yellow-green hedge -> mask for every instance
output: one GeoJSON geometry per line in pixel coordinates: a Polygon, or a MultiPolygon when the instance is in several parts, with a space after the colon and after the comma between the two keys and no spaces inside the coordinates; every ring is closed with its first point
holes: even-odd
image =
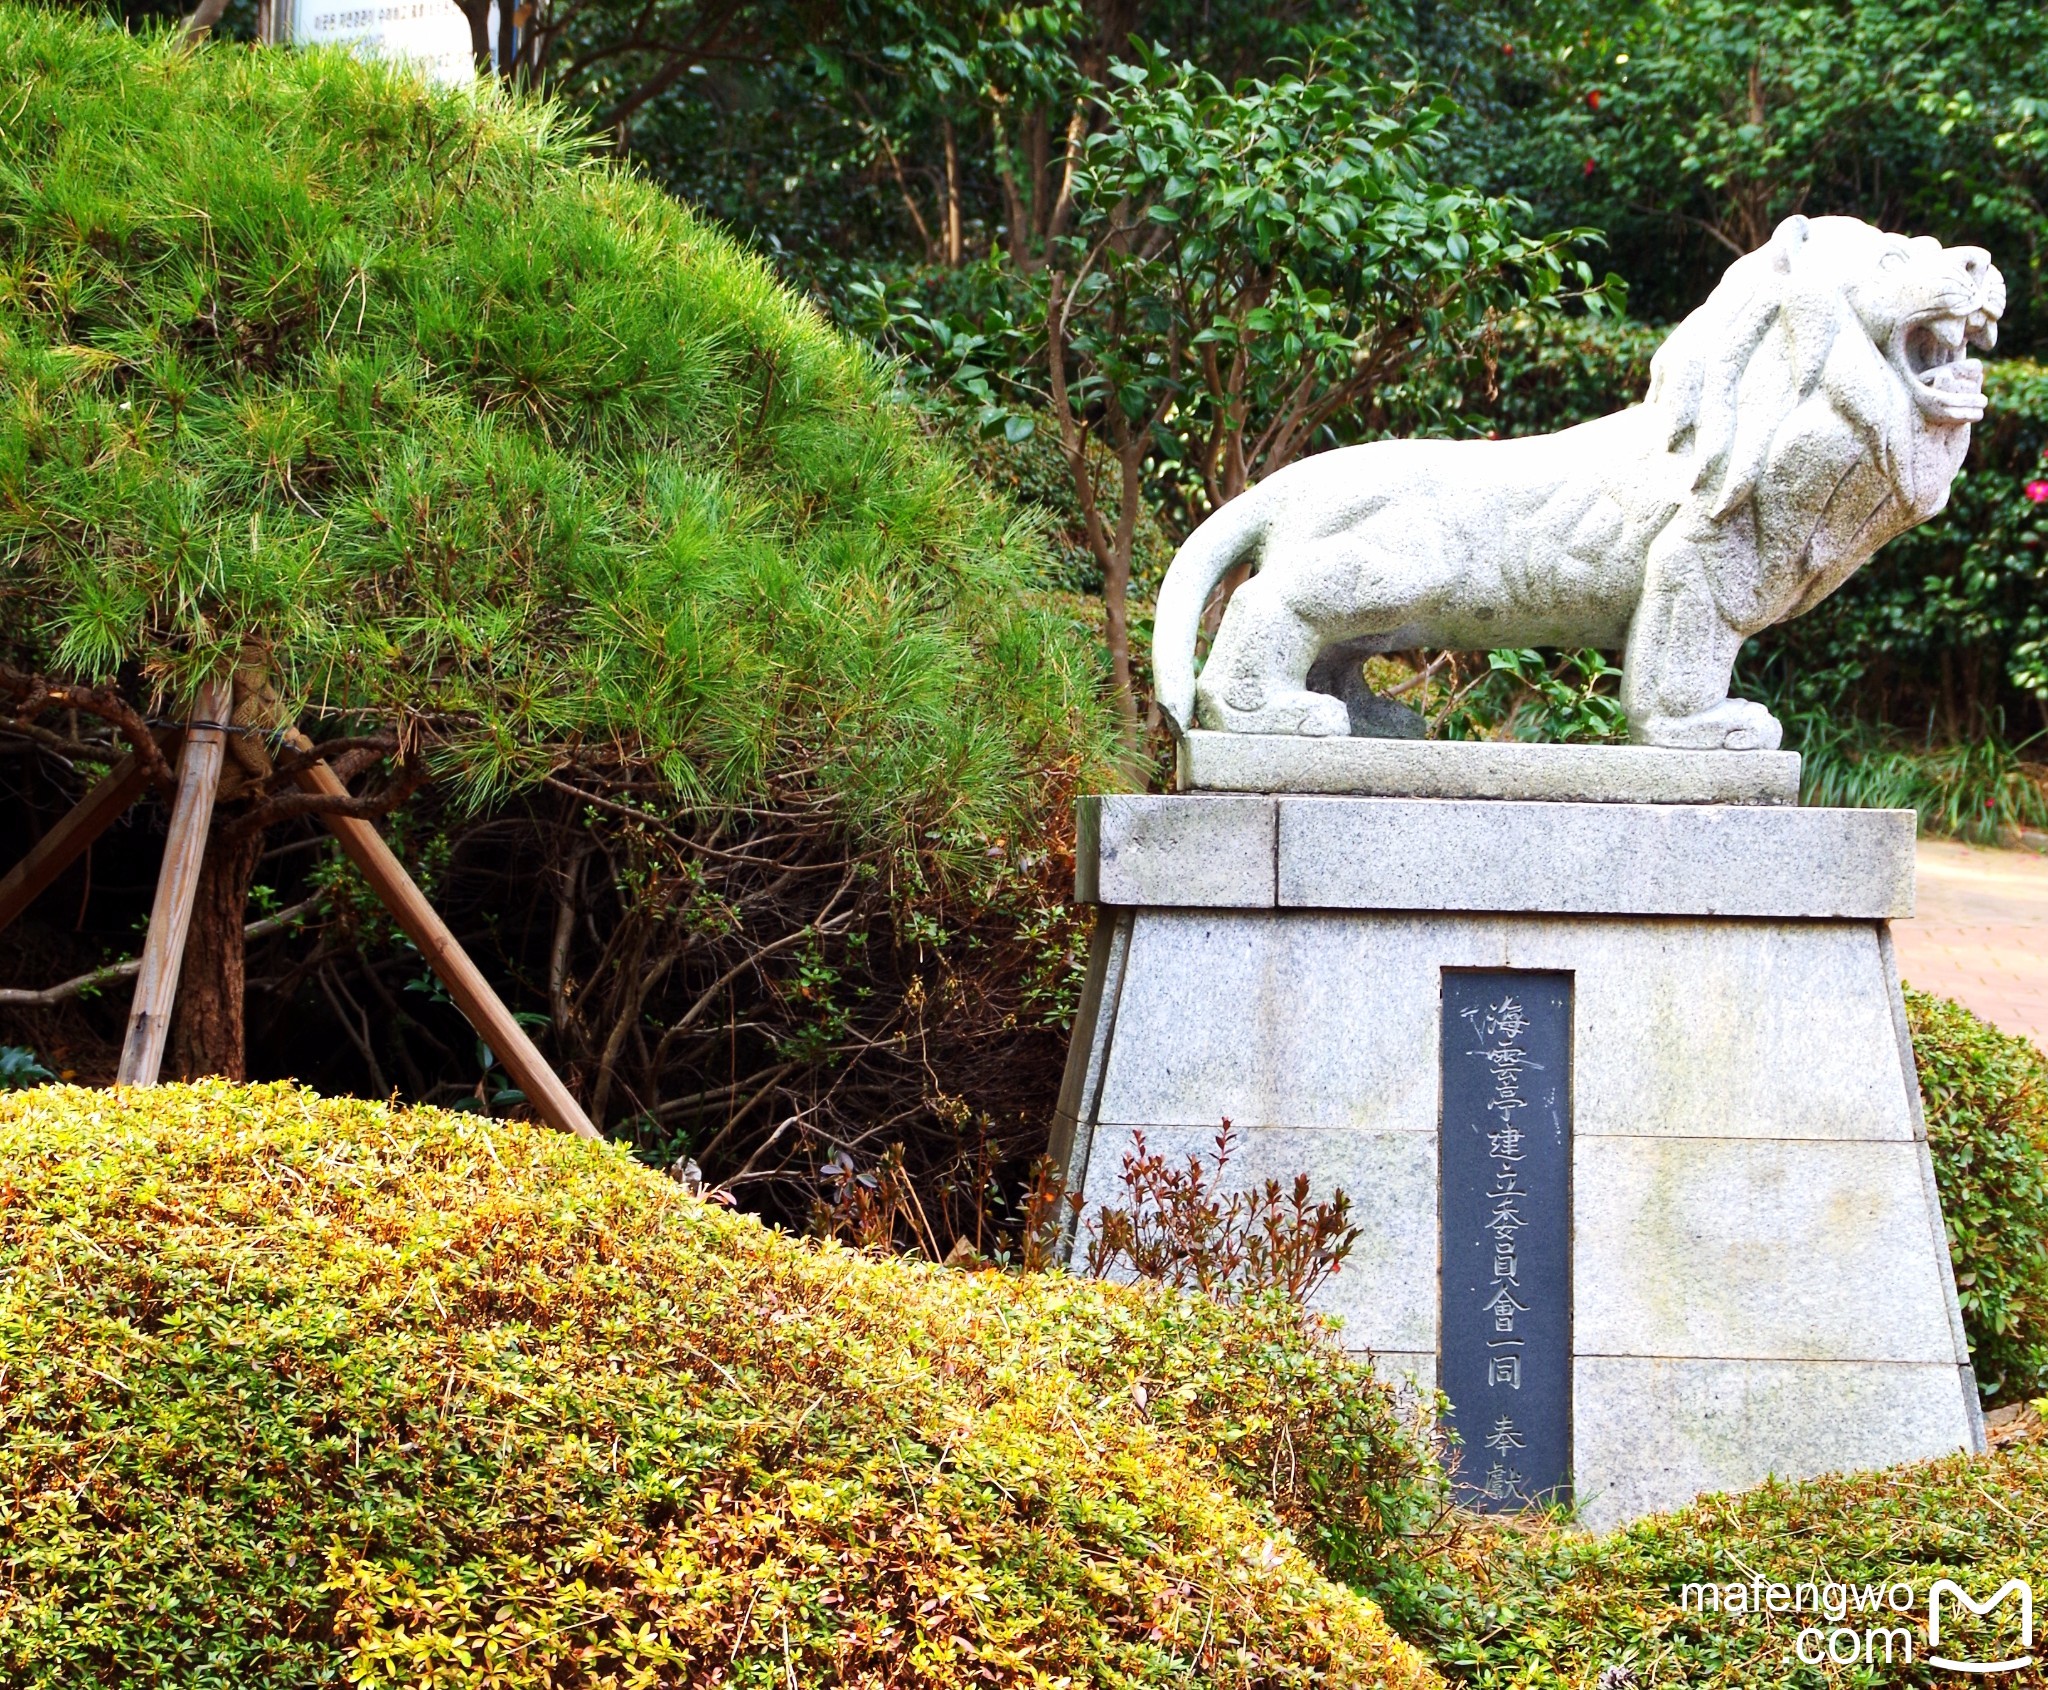
{"type": "MultiPolygon", "coordinates": [[[[1944,1577],[1986,1600],[2012,1576],[2030,1580],[2037,1594],[2048,1584],[2048,1444],[2021,1442],[1986,1457],[1963,1456],[1716,1495],[1596,1539],[1563,1530],[1478,1526],[1455,1548],[1427,1634],[1445,1674],[1473,1690],[1901,1690],[1970,1683],[1929,1663],[1930,1652],[1978,1662],[2011,1658],[2020,1652],[2013,1601],[1979,1621],[1950,1605],[1943,1632],[1950,1651],[1930,1650],[1926,1627],[1931,1586],[1944,1577]],[[1704,1611],[1687,1584],[1749,1585],[1846,1585],[1826,1600],[1838,1616],[1763,1607],[1735,1613],[1704,1611]],[[1902,1610],[1869,1595],[1904,1582],[1912,1591],[1902,1610]],[[1911,1664],[1901,1639],[1865,1641],[1864,1632],[1898,1627],[1911,1634],[1911,1664]],[[1829,1642],[1859,1659],[1820,1659],[1829,1642]]],[[[2048,1679],[2037,1648],[2034,1667],[1976,1680],[2006,1690],[2042,1690],[2048,1679]]]]}
{"type": "Polygon", "coordinates": [[[1987,1402],[2005,1406],[2048,1392],[2048,1061],[2032,1041],[1997,1030],[1955,1002],[1908,989],[1906,1003],[1943,1215],[1974,1369],[1987,1402]]]}
{"type": "MultiPolygon", "coordinates": [[[[1366,1599],[1324,1577],[1243,1477],[1285,1441],[1287,1407],[1260,1390],[1310,1354],[1282,1325],[1163,1295],[1062,1278],[971,1275],[800,1243],[704,1204],[610,1149],[471,1116],[208,1083],[121,1094],[55,1087],[0,1098],[0,1671],[6,1684],[307,1685],[1431,1685],[1437,1680],[1366,1599]]],[[[1282,1489],[1280,1507],[1313,1529],[1331,1500],[1282,1489]]]]}

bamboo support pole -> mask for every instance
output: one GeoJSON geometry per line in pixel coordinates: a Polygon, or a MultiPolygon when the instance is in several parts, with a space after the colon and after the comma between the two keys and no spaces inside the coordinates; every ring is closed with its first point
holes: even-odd
{"type": "MultiPolygon", "coordinates": [[[[414,942],[468,1021],[548,1124],[587,1139],[602,1141],[601,1134],[435,911],[373,825],[359,818],[330,814],[321,817],[399,925],[414,942]]],[[[325,762],[314,762],[294,777],[305,792],[347,798],[347,787],[325,762]]]]}
{"type": "Polygon", "coordinates": [[[224,676],[201,683],[180,755],[178,785],[117,1075],[117,1085],[154,1085],[158,1079],[217,792],[225,742],[224,724],[230,707],[229,683],[224,676]]]}
{"type": "Polygon", "coordinates": [[[149,785],[149,772],[139,759],[131,755],[118,762],[0,881],[0,931],[10,925],[58,876],[140,797],[149,785]]]}

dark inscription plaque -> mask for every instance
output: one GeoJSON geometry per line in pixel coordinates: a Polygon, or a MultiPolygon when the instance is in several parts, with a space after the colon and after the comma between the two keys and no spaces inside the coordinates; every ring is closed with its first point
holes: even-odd
{"type": "Polygon", "coordinates": [[[1445,970],[1442,976],[1441,1207],[1442,1240],[1441,1381],[1459,1443],[1455,1481],[1460,1502],[1486,1510],[1503,1511],[1569,1500],[1571,1433],[1571,1336],[1570,1225],[1572,976],[1563,972],[1445,970]]]}

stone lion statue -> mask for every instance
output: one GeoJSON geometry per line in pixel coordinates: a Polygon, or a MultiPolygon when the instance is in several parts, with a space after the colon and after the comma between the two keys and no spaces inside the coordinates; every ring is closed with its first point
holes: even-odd
{"type": "Polygon", "coordinates": [[[1673,748],[1776,749],[1782,729],[1764,707],[1728,696],[1732,665],[1745,638],[1817,605],[1888,540],[1941,511],[1984,405],[1981,367],[1964,348],[1993,346],[2004,303],[2004,281],[1984,250],[1888,234],[1852,218],[1789,218],[1764,247],[1733,262],[1710,298],[1669,336],[1654,358],[1643,403],[1553,435],[1498,441],[1391,441],[1338,450],[1294,463],[1233,500],[1200,526],[1175,557],[1158,596],[1154,652],[1158,701],[1176,727],[1319,736],[1398,731],[1384,720],[1409,714],[1364,692],[1358,662],[1373,652],[1552,645],[1624,650],[1623,701],[1634,741],[1673,748]],[[1243,560],[1259,566],[1232,596],[1198,681],[1193,657],[1203,607],[1226,571],[1243,560]]]}

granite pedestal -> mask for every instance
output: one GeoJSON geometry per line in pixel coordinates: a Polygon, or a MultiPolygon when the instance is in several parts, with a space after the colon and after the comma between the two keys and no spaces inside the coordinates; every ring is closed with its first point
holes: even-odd
{"type": "Polygon", "coordinates": [[[1225,1116],[1242,1135],[1232,1181],[1310,1174],[1319,1192],[1347,1191],[1361,1239],[1321,1301],[1383,1371],[1435,1388],[1473,1317],[1446,1289],[1444,1241],[1460,1202],[1488,1194],[1444,1189],[1447,1075],[1464,1034],[1445,1040],[1446,979],[1471,971],[1496,1000],[1519,979],[1563,992],[1569,1056],[1534,1065],[1563,1080],[1569,1188],[1560,1251],[1568,1300],[1568,1486],[1584,1522],[1599,1529],[1713,1491],[1982,1448],[1983,1436],[1928,1151],[1888,924],[1912,911],[1912,813],[1797,808],[1780,761],[1745,767],[1745,753],[1628,752],[1638,771],[1583,762],[1618,750],[1572,748],[1600,801],[1572,799],[1570,773],[1507,747],[1520,772],[1469,764],[1471,785],[1546,789],[1544,799],[1451,796],[1460,772],[1416,757],[1442,747],[1333,741],[1344,770],[1304,769],[1299,742],[1276,741],[1267,785],[1312,784],[1316,791],[1257,790],[1256,751],[1225,746],[1231,790],[1082,799],[1078,895],[1100,909],[1055,1145],[1089,1214],[1122,1198],[1117,1175],[1136,1134],[1175,1154],[1206,1150],[1225,1116]],[[1664,802],[1712,791],[1740,791],[1748,802],[1664,802]]]}

